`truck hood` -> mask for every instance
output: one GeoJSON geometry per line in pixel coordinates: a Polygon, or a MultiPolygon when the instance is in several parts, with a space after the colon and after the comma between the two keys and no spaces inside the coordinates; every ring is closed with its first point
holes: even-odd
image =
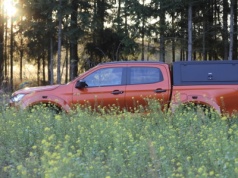
{"type": "Polygon", "coordinates": [[[15,91],[13,95],[20,94],[26,94],[34,92],[44,91],[48,91],[53,90],[59,87],[61,85],[49,85],[51,86],[47,86],[33,87],[29,87],[16,91],[15,91]]]}

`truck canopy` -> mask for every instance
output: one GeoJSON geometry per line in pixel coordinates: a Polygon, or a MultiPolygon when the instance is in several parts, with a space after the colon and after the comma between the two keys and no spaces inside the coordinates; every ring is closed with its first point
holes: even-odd
{"type": "Polygon", "coordinates": [[[182,61],[174,62],[173,65],[173,86],[190,85],[223,85],[238,84],[238,61],[234,60],[235,61],[229,61],[225,60],[227,61],[182,61]]]}

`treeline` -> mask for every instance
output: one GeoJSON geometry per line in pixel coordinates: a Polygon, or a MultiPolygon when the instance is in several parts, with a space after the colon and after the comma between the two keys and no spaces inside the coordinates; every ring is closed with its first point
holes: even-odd
{"type": "Polygon", "coordinates": [[[237,54],[238,49],[237,44],[237,0],[50,0],[19,0],[14,3],[17,9],[17,15],[8,18],[4,13],[3,1],[0,1],[1,5],[0,28],[0,78],[2,82],[6,76],[10,77],[11,86],[13,86],[13,77],[14,73],[13,68],[14,63],[19,63],[20,69],[20,79],[22,79],[22,73],[23,61],[35,62],[37,65],[38,82],[41,77],[44,82],[51,84],[54,82],[53,67],[57,67],[57,83],[66,82],[75,78],[79,72],[80,67],[87,69],[101,62],[107,61],[130,60],[152,60],[154,55],[158,60],[167,62],[166,56],[170,56],[170,61],[181,60],[233,60],[238,59],[237,54]],[[61,81],[63,66],[65,70],[64,74],[65,81],[61,81]]]}

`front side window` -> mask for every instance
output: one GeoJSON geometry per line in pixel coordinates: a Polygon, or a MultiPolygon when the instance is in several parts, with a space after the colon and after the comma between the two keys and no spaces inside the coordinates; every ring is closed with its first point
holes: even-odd
{"type": "Polygon", "coordinates": [[[130,84],[144,84],[155,83],[163,81],[163,78],[161,70],[159,68],[151,67],[132,67],[130,70],[130,84]]]}
{"type": "Polygon", "coordinates": [[[123,68],[103,68],[105,69],[100,69],[94,72],[85,78],[84,79],[88,87],[92,87],[107,86],[117,85],[121,85],[122,81],[122,74],[123,68]]]}

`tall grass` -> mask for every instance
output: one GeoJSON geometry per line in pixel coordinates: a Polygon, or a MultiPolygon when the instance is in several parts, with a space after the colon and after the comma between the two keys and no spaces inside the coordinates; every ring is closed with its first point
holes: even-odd
{"type": "Polygon", "coordinates": [[[36,109],[31,112],[8,109],[1,112],[0,117],[0,177],[29,177],[33,178],[44,177],[56,178],[61,177],[81,177],[85,178],[100,177],[98,178],[155,177],[238,177],[238,131],[237,120],[235,117],[231,119],[213,114],[208,117],[203,114],[193,112],[189,110],[185,112],[179,111],[172,113],[168,112],[164,113],[159,110],[158,103],[152,102],[150,105],[150,113],[143,114],[123,112],[118,115],[118,112],[107,114],[93,113],[79,108],[74,112],[67,114],[55,115],[44,109],[36,109]]]}

